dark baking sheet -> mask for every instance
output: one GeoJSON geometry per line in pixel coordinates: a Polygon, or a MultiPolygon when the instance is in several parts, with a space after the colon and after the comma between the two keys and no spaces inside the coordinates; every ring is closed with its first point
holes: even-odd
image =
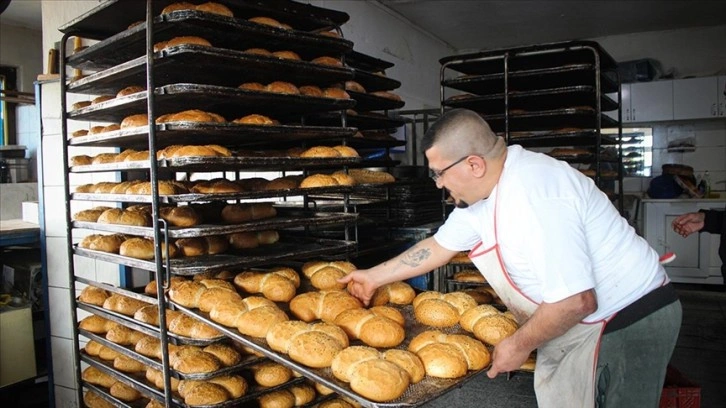
{"type": "MultiPolygon", "coordinates": [[[[192,10],[181,10],[156,17],[154,21],[154,41],[158,43],[179,36],[197,36],[205,39],[218,48],[242,50],[250,48],[264,48],[270,51],[287,50],[295,51],[304,60],[310,60],[322,55],[338,56],[352,49],[353,43],[348,40],[299,31],[286,30],[219,15],[192,10]]],[[[96,68],[111,67],[146,54],[146,26],[142,24],[125,30],[68,57],[68,63],[71,67],[86,68],[96,68]]]]}
{"type": "Polygon", "coordinates": [[[405,105],[405,101],[399,101],[365,93],[361,93],[348,90],[347,92],[350,94],[351,98],[355,100],[355,109],[365,112],[368,111],[375,111],[395,109],[399,109],[405,105]]]}
{"type": "Polygon", "coordinates": [[[355,68],[373,72],[384,70],[393,67],[394,63],[383,60],[357,51],[354,51],[346,55],[346,63],[350,66],[355,68]]]}
{"type": "MultiPolygon", "coordinates": [[[[274,18],[291,25],[298,30],[310,31],[337,26],[348,21],[349,15],[344,12],[323,8],[288,0],[267,0],[263,1],[245,0],[214,0],[225,5],[233,11],[236,19],[245,19],[257,16],[266,16],[274,18]]],[[[79,31],[83,37],[101,40],[124,30],[132,23],[146,19],[146,2],[136,0],[135,7],[129,7],[128,0],[108,0],[62,26],[58,29],[63,33],[79,31]]],[[[153,14],[158,16],[167,5],[178,2],[175,0],[153,0],[153,14]]]]}
{"type": "MultiPolygon", "coordinates": [[[[248,346],[274,361],[289,367],[304,376],[333,390],[343,396],[353,399],[364,407],[377,407],[386,408],[419,406],[461,386],[470,380],[481,374],[486,370],[468,372],[466,376],[456,379],[441,379],[427,376],[419,383],[410,385],[406,392],[400,397],[394,401],[381,403],[369,400],[352,391],[348,384],[336,379],[329,368],[318,369],[308,367],[294,361],[284,354],[273,351],[269,349],[265,340],[241,335],[238,331],[219,324],[213,321],[204,313],[177,305],[179,310],[204,322],[211,325],[224,333],[229,337],[248,346]]],[[[406,317],[406,324],[405,328],[406,338],[403,343],[395,348],[406,349],[410,340],[422,332],[433,328],[416,323],[411,305],[398,308],[406,317]]],[[[467,334],[458,325],[453,328],[439,330],[449,333],[467,334]]]]}
{"type": "MultiPolygon", "coordinates": [[[[208,85],[181,83],[157,88],[154,100],[157,117],[164,114],[174,113],[190,109],[198,109],[219,114],[229,121],[251,114],[262,114],[274,117],[280,115],[297,115],[315,112],[347,109],[356,105],[356,101],[351,99],[336,99],[253,91],[236,88],[208,85]]],[[[68,118],[76,120],[120,123],[125,117],[136,114],[145,114],[147,110],[147,91],[98,103],[69,112],[68,118]]]]}
{"type": "MultiPolygon", "coordinates": [[[[572,64],[548,68],[509,71],[508,86],[511,91],[527,91],[552,88],[557,88],[578,85],[582,85],[595,87],[595,68],[593,64],[572,64]]],[[[504,74],[500,72],[492,74],[463,76],[443,81],[444,86],[479,95],[486,95],[500,92],[505,88],[504,74]]],[[[601,73],[600,79],[601,85],[601,93],[618,92],[618,83],[607,75],[601,73]]]]}
{"type": "MultiPolygon", "coordinates": [[[[201,225],[186,228],[176,227],[169,227],[169,238],[185,238],[227,234],[241,232],[284,229],[311,226],[327,226],[355,222],[358,214],[350,213],[318,213],[292,210],[280,208],[276,217],[252,221],[234,225],[201,225]]],[[[148,237],[154,237],[154,229],[150,227],[142,227],[89,222],[73,221],[73,227],[78,228],[148,237]]]]}
{"type": "MultiPolygon", "coordinates": [[[[404,125],[405,121],[402,119],[391,118],[382,114],[366,112],[358,112],[355,114],[348,114],[346,126],[354,127],[360,130],[389,129],[394,129],[404,125]]],[[[324,113],[322,114],[315,114],[307,116],[307,122],[314,125],[331,126],[341,126],[341,119],[339,115],[324,113]]]]}
{"type": "MultiPolygon", "coordinates": [[[[352,191],[353,187],[357,188],[361,186],[333,186],[329,187],[303,188],[276,190],[233,193],[207,194],[193,193],[174,195],[163,195],[159,197],[159,203],[174,203],[203,201],[226,200],[247,199],[281,197],[296,196],[330,193],[347,193],[352,191]]],[[[112,194],[80,193],[72,193],[72,199],[76,200],[93,201],[119,202],[140,203],[151,203],[152,199],[152,195],[112,194]]]]}
{"type": "MultiPolygon", "coordinates": [[[[244,53],[240,51],[186,44],[168,48],[156,54],[154,62],[155,84],[161,86],[176,83],[194,83],[236,87],[245,82],[260,82],[266,84],[275,81],[287,81],[299,85],[311,85],[328,86],[334,83],[352,79],[353,73],[350,68],[326,66],[305,61],[295,61],[244,53]]],[[[141,57],[116,65],[70,83],[67,92],[93,94],[115,94],[119,90],[132,85],[146,87],[146,56],[141,57]]]]}
{"type": "MultiPolygon", "coordinates": [[[[598,132],[594,129],[564,130],[555,129],[547,131],[515,132],[510,133],[510,142],[521,145],[525,147],[545,147],[568,146],[596,146],[598,132]]],[[[609,135],[601,135],[601,145],[617,145],[617,140],[609,135]]]]}
{"type": "MultiPolygon", "coordinates": [[[[270,126],[229,123],[210,123],[176,122],[156,125],[156,147],[161,148],[175,144],[198,144],[201,139],[206,144],[219,144],[229,147],[243,147],[282,142],[326,140],[339,137],[352,136],[358,129],[349,127],[307,126],[279,125],[270,126]]],[[[69,145],[74,146],[93,146],[135,148],[142,150],[148,149],[148,127],[142,126],[92,135],[69,138],[69,145]]]]}
{"type": "MultiPolygon", "coordinates": [[[[522,109],[528,111],[539,111],[566,108],[573,106],[588,106],[595,109],[597,101],[595,89],[590,86],[571,86],[566,87],[523,92],[511,92],[508,97],[509,109],[522,109]]],[[[467,108],[483,114],[502,114],[505,110],[504,92],[488,95],[476,96],[465,99],[459,99],[455,100],[449,99],[443,102],[444,105],[454,108],[467,108]]],[[[617,109],[617,103],[605,95],[600,95],[600,111],[611,111],[617,109]]]]}
{"type": "Polygon", "coordinates": [[[614,69],[617,65],[616,61],[597,43],[592,41],[569,41],[560,42],[476,52],[445,57],[439,60],[442,65],[465,74],[482,74],[503,72],[503,57],[505,53],[510,54],[509,67],[510,71],[561,66],[571,64],[595,63],[595,51],[598,55],[603,69],[614,69]]]}
{"type": "Polygon", "coordinates": [[[380,75],[377,75],[371,72],[353,67],[354,76],[353,80],[359,83],[369,92],[398,89],[401,85],[401,82],[395,79],[380,75]]]}
{"type": "MultiPolygon", "coordinates": [[[[509,132],[543,130],[553,130],[568,127],[587,129],[593,129],[597,128],[597,120],[598,116],[594,109],[575,107],[571,108],[558,109],[545,111],[537,111],[509,114],[509,132]]],[[[505,129],[505,118],[503,114],[497,114],[495,115],[482,115],[494,132],[503,132],[505,129]]],[[[605,115],[599,115],[602,128],[617,127],[618,123],[614,120],[605,115]]]]}
{"type": "MultiPolygon", "coordinates": [[[[321,158],[281,157],[181,157],[183,158],[162,159],[157,161],[159,167],[169,168],[175,171],[197,172],[230,171],[265,171],[285,169],[285,171],[289,171],[360,165],[364,164],[363,160],[359,157],[321,158]]],[[[149,169],[149,160],[73,166],[69,169],[75,173],[145,169],[149,169]]]]}
{"type": "Polygon", "coordinates": [[[404,146],[408,143],[404,140],[397,140],[392,137],[389,139],[377,139],[354,137],[345,137],[345,143],[350,146],[357,149],[362,148],[391,148],[400,146],[404,146]]]}
{"type": "MultiPolygon", "coordinates": [[[[263,265],[284,260],[302,259],[329,254],[343,255],[355,249],[355,242],[351,241],[294,238],[288,241],[283,238],[277,243],[246,250],[233,251],[223,254],[171,259],[170,264],[171,272],[178,275],[193,275],[209,271],[220,271],[226,269],[242,268],[263,265]]],[[[116,254],[90,250],[74,246],[74,254],[151,271],[156,270],[156,262],[127,257],[116,254]]]]}

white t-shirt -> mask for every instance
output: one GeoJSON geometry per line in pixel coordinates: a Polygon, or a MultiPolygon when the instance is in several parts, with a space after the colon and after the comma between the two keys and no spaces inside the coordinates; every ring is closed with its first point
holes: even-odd
{"type": "Polygon", "coordinates": [[[495,244],[493,220],[496,201],[498,243],[506,269],[513,281],[523,293],[536,302],[553,303],[593,287],[597,295],[598,309],[584,320],[590,322],[609,317],[668,280],[657,253],[638,235],[611,203],[605,194],[596,187],[593,181],[566,163],[543,154],[528,151],[517,145],[509,146],[504,169],[498,184],[488,199],[477,202],[465,209],[455,209],[434,237],[442,247],[455,251],[469,250],[480,241],[485,249],[495,244]]]}

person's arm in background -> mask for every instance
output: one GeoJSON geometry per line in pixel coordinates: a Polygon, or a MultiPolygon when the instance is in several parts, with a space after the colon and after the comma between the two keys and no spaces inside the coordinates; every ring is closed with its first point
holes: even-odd
{"type": "Polygon", "coordinates": [[[704,214],[704,225],[702,231],[711,233],[716,234],[721,234],[725,233],[724,228],[724,215],[726,212],[726,210],[717,210],[699,210],[699,212],[704,214]]]}
{"type": "Polygon", "coordinates": [[[699,212],[687,213],[676,218],[672,223],[673,230],[682,236],[686,237],[695,232],[706,232],[718,234],[723,233],[723,228],[724,224],[723,219],[724,215],[724,211],[718,210],[700,210],[699,212]]]}
{"type": "Polygon", "coordinates": [[[340,279],[339,282],[348,284],[348,291],[361,300],[367,306],[373,294],[377,288],[386,284],[407,279],[421,275],[447,263],[458,252],[445,249],[437,243],[435,238],[431,237],[421,241],[399,255],[367,270],[357,270],[340,279]]]}

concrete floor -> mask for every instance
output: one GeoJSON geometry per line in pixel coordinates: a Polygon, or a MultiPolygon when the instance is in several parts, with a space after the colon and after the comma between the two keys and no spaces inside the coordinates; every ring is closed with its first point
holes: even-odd
{"type": "MultiPolygon", "coordinates": [[[[671,365],[681,372],[685,377],[701,387],[701,408],[726,408],[726,341],[726,292],[714,292],[712,287],[676,284],[683,309],[683,320],[678,342],[671,360],[671,365]]],[[[476,407],[507,408],[532,408],[537,406],[532,386],[533,374],[517,374],[509,381],[504,375],[492,380],[483,375],[470,381],[466,385],[443,396],[425,405],[426,408],[472,408],[476,407]]]]}

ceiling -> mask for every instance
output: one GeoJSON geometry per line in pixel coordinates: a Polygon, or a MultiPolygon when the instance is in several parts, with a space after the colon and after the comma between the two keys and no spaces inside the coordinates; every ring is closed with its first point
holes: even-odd
{"type": "MultiPolygon", "coordinates": [[[[726,12],[726,1],[711,0],[481,0],[367,0],[381,4],[460,51],[488,49],[575,39],[583,39],[634,32],[655,31],[724,24],[726,12]]],[[[1,16],[3,23],[41,29],[41,0],[12,0],[1,16]]]]}

